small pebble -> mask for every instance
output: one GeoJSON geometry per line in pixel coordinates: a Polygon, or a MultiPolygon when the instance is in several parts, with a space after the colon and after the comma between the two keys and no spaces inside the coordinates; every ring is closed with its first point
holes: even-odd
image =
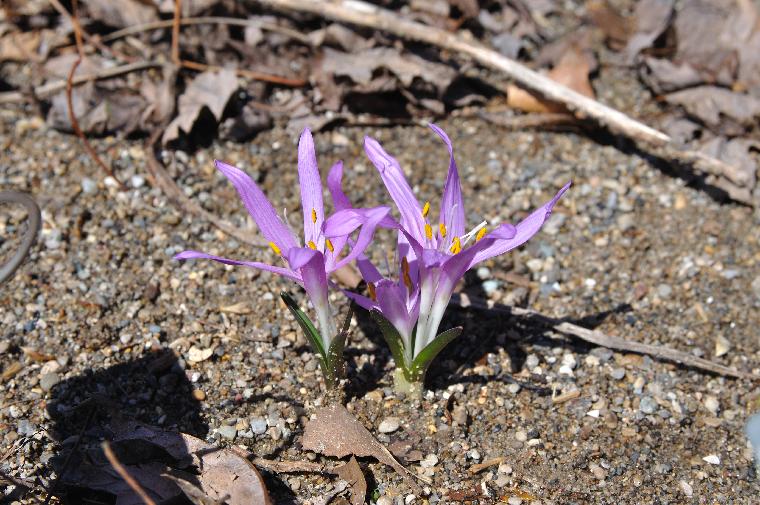
{"type": "Polygon", "coordinates": [[[266,419],[259,417],[255,417],[250,419],[250,428],[255,435],[261,435],[265,433],[267,429],[268,425],[266,419]]]}
{"type": "Polygon", "coordinates": [[[624,368],[620,367],[621,368],[616,368],[612,370],[610,374],[614,380],[620,380],[624,378],[626,373],[624,368]]]}
{"type": "Polygon", "coordinates": [[[439,458],[434,454],[429,454],[420,462],[420,466],[424,468],[431,468],[438,464],[439,460],[439,458]]]}
{"type": "Polygon", "coordinates": [[[230,440],[234,440],[237,434],[237,431],[234,426],[223,425],[225,426],[220,426],[217,430],[221,437],[230,440]]]}
{"type": "Polygon", "coordinates": [[[86,177],[82,179],[81,184],[82,191],[87,194],[94,194],[97,190],[97,183],[93,180],[86,177]]]}
{"type": "Polygon", "coordinates": [[[399,429],[400,425],[400,420],[395,417],[390,417],[383,419],[380,423],[377,430],[381,433],[391,433],[399,429]]]}
{"type": "Polygon", "coordinates": [[[715,341],[715,357],[719,357],[723,356],[728,353],[732,346],[731,342],[728,339],[721,335],[719,335],[715,341]]]}
{"type": "Polygon", "coordinates": [[[192,394],[193,398],[198,401],[202,401],[206,399],[206,394],[203,390],[197,389],[193,389],[192,394]]]}
{"type": "Polygon", "coordinates": [[[510,496],[507,501],[508,505],[521,505],[523,502],[522,498],[521,498],[517,496],[510,496]]]}
{"type": "Polygon", "coordinates": [[[657,404],[655,400],[650,396],[642,396],[639,406],[640,411],[645,414],[651,414],[655,412],[657,408],[657,404]]]}
{"type": "Polygon", "coordinates": [[[46,373],[41,376],[39,382],[40,388],[44,391],[48,392],[56,385],[60,382],[60,377],[57,373],[51,372],[53,373],[46,373]]]}
{"type": "Polygon", "coordinates": [[[704,461],[712,465],[720,465],[721,462],[720,457],[714,454],[712,454],[702,458],[704,461]]]}

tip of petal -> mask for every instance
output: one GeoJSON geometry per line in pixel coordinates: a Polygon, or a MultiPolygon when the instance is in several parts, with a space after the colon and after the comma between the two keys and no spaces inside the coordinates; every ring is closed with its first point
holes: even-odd
{"type": "Polygon", "coordinates": [[[187,250],[189,251],[184,251],[175,255],[172,259],[175,260],[180,260],[193,259],[198,258],[201,253],[199,253],[196,251],[187,250]]]}
{"type": "Polygon", "coordinates": [[[447,145],[451,145],[451,143],[450,139],[446,133],[439,127],[435,124],[433,123],[429,123],[429,128],[435,132],[447,145]]]}

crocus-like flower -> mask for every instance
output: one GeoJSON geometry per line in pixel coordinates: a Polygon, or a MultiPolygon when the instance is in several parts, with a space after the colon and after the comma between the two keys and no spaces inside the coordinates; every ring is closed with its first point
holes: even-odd
{"type": "Polygon", "coordinates": [[[502,224],[489,231],[484,221],[467,232],[465,228],[465,214],[460,182],[451,142],[446,134],[434,124],[429,126],[446,144],[451,157],[437,221],[430,219],[430,202],[421,204],[414,195],[397,160],[385,152],[376,140],[365,137],[365,149],[369,158],[378,170],[384,183],[400,214],[398,243],[399,275],[397,280],[386,279],[362,254],[358,259],[358,264],[371,296],[366,297],[353,293],[349,295],[360,305],[370,310],[378,321],[394,355],[397,366],[403,371],[404,379],[412,383],[420,383],[429,364],[441,349],[461,332],[461,328],[454,328],[437,336],[438,328],[457,282],[476,264],[520,246],[538,232],[551,213],[553,207],[571,184],[566,184],[553,198],[516,225],[502,224]]]}
{"type": "Polygon", "coordinates": [[[289,295],[283,292],[282,297],[294,315],[321,359],[322,367],[329,385],[334,385],[340,372],[345,331],[338,334],[330,312],[328,293],[328,275],[357,258],[371,242],[376,226],[390,213],[388,206],[365,209],[341,208],[326,220],[323,201],[321,181],[311,132],[306,128],[300,138],[298,148],[298,165],[301,199],[304,218],[304,244],[300,244],[291,230],[280,218],[272,205],[254,181],[240,169],[220,161],[215,161],[216,166],[233,184],[246,208],[274,253],[283,260],[283,267],[259,262],[235,260],[195,251],[184,251],[174,257],[180,260],[204,258],[231,265],[239,265],[269,271],[294,281],[303,286],[317,314],[318,330],[289,295]],[[348,253],[341,257],[341,252],[356,228],[360,230],[348,253]],[[325,230],[332,232],[328,236],[325,230]]]}

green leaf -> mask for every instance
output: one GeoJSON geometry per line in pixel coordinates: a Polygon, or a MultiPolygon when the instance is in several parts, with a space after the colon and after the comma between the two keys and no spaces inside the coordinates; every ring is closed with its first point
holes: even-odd
{"type": "Polygon", "coordinates": [[[448,344],[462,333],[463,327],[455,327],[441,333],[416,356],[410,367],[411,372],[415,375],[424,374],[429,365],[432,361],[443,349],[448,344]]]}
{"type": "Polygon", "coordinates": [[[328,350],[328,363],[331,367],[336,368],[343,364],[343,354],[346,342],[349,332],[350,323],[353,317],[354,309],[354,305],[352,302],[349,307],[348,312],[340,332],[334,338],[328,350]]]}
{"type": "Polygon", "coordinates": [[[288,293],[283,291],[280,295],[283,300],[299,324],[312,346],[321,356],[324,362],[328,361],[328,357],[323,345],[322,338],[314,324],[300,308],[295,300],[288,293]]]}
{"type": "Polygon", "coordinates": [[[397,367],[407,370],[407,361],[405,357],[405,352],[403,339],[396,328],[386,319],[378,309],[371,309],[370,314],[380,328],[381,332],[391,351],[397,367]]]}

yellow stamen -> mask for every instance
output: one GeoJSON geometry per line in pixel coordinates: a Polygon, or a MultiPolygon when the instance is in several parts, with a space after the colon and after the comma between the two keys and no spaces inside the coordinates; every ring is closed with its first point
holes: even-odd
{"type": "Polygon", "coordinates": [[[402,278],[404,283],[410,292],[413,290],[413,286],[409,271],[409,265],[406,257],[404,257],[401,264],[402,270],[402,278]]]}
{"type": "Polygon", "coordinates": [[[331,253],[334,252],[334,247],[330,239],[326,238],[325,241],[326,246],[331,253]]]}
{"type": "Polygon", "coordinates": [[[281,251],[279,247],[273,242],[270,241],[269,244],[270,248],[274,251],[275,254],[280,255],[281,255],[281,251]]]}
{"type": "Polygon", "coordinates": [[[483,227],[477,232],[476,237],[476,242],[480,240],[486,235],[487,231],[486,227],[483,227]]]}
{"type": "Polygon", "coordinates": [[[428,223],[426,223],[425,226],[425,234],[427,239],[430,240],[432,239],[433,234],[431,225],[428,223]]]}
{"type": "Polygon", "coordinates": [[[309,245],[307,246],[313,250],[316,250],[317,248],[316,244],[312,241],[309,241],[307,245],[309,245]]]}
{"type": "Polygon", "coordinates": [[[439,226],[439,233],[441,237],[441,238],[445,238],[447,233],[447,231],[446,227],[444,223],[440,223],[439,226]]]}
{"type": "Polygon", "coordinates": [[[430,209],[430,203],[428,200],[424,205],[422,211],[422,215],[423,217],[427,217],[428,214],[430,209]]]}
{"type": "Polygon", "coordinates": [[[312,207],[311,214],[312,222],[315,223],[316,223],[317,219],[317,213],[315,209],[313,208],[312,207]]]}
{"type": "Polygon", "coordinates": [[[368,281],[367,286],[370,298],[374,301],[377,301],[376,289],[374,284],[368,281]]]}
{"type": "Polygon", "coordinates": [[[454,237],[453,240],[450,250],[453,254],[456,254],[460,252],[462,248],[461,247],[460,237],[454,237]]]}

